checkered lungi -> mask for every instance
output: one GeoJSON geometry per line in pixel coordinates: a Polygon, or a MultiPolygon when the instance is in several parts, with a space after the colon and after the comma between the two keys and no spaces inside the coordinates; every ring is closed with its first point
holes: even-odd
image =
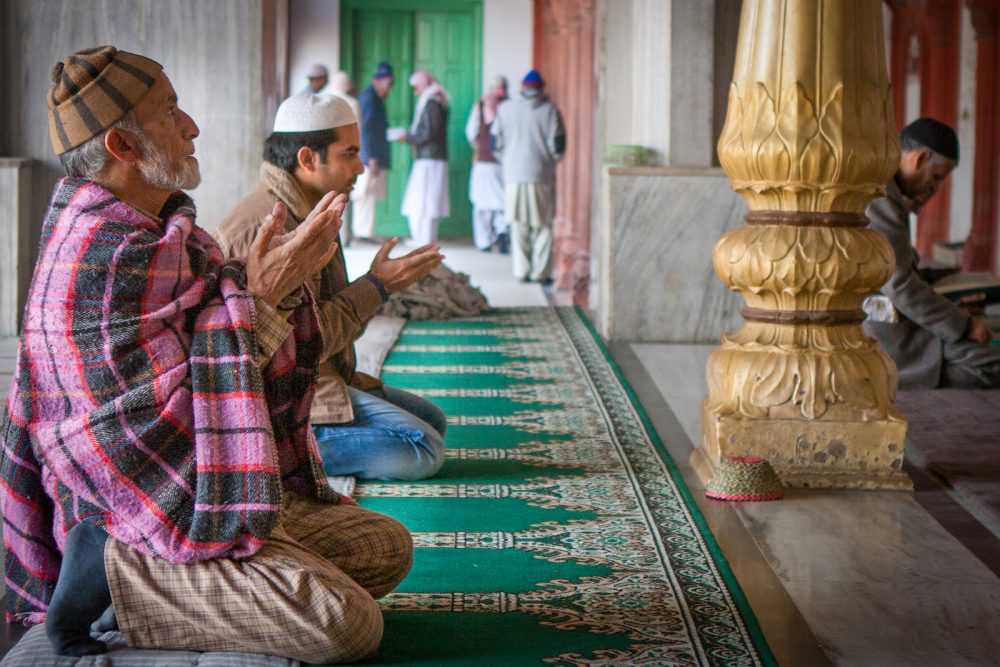
{"type": "Polygon", "coordinates": [[[413,550],[411,535],[403,525],[391,518],[350,504],[322,504],[286,493],[280,522],[260,551],[246,560],[214,559],[183,565],[144,555],[113,539],[106,541],[105,564],[118,623],[129,647],[244,652],[276,655],[313,663],[350,662],[374,653],[382,637],[383,621],[375,600],[391,591],[411,569],[413,550]]]}

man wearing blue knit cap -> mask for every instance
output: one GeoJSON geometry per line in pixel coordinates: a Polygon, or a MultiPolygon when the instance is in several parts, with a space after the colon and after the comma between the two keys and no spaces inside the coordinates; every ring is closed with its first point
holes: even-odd
{"type": "Polygon", "coordinates": [[[514,276],[524,282],[534,281],[543,284],[552,283],[552,225],[555,208],[555,165],[563,157],[566,147],[566,133],[560,113],[544,92],[544,81],[536,70],[532,70],[523,78],[520,97],[499,104],[491,130],[494,152],[502,164],[505,187],[505,216],[511,227],[511,249],[514,276]]]}
{"type": "Polygon", "coordinates": [[[361,157],[365,170],[358,180],[353,195],[352,230],[355,237],[362,239],[374,239],[375,211],[377,202],[386,200],[386,171],[391,168],[391,156],[389,142],[387,137],[388,121],[384,100],[391,90],[394,82],[393,70],[389,63],[382,61],[376,66],[371,83],[359,96],[360,111],[361,157]]]}
{"type": "Polygon", "coordinates": [[[911,244],[909,214],[918,212],[940,189],[958,162],[960,145],[952,127],[931,118],[920,118],[907,126],[900,134],[901,156],[898,171],[886,186],[886,195],[872,201],[866,212],[871,228],[887,238],[895,254],[895,269],[879,295],[866,300],[865,307],[870,316],[864,324],[865,331],[876,339],[897,365],[900,389],[932,389],[938,387],[992,388],[1000,386],[1000,348],[989,345],[994,335],[977,308],[950,300],[935,290],[934,276],[918,267],[920,257],[911,244]]]}

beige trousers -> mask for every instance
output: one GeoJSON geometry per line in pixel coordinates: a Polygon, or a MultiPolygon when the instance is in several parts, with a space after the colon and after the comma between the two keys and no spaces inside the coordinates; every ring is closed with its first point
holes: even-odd
{"type": "Polygon", "coordinates": [[[353,205],[351,225],[354,237],[369,238],[375,237],[376,210],[379,201],[385,201],[387,194],[387,173],[386,169],[381,169],[377,176],[373,176],[370,170],[366,170],[363,174],[359,176],[355,185],[355,190],[352,194],[353,205]]]}
{"type": "Polygon", "coordinates": [[[505,187],[505,208],[504,215],[511,229],[511,252],[514,277],[520,279],[530,278],[536,282],[551,279],[552,267],[552,228],[555,209],[555,188],[552,184],[532,183],[508,183],[505,187]]]}
{"type": "Polygon", "coordinates": [[[351,662],[374,653],[382,639],[383,621],[376,599],[388,593],[405,577],[412,563],[413,547],[409,531],[394,519],[353,505],[325,505],[287,494],[281,522],[264,546],[252,557],[241,561],[218,559],[183,565],[144,555],[111,538],[106,542],[105,563],[118,624],[130,647],[185,650],[243,652],[275,655],[313,663],[351,662]]]}

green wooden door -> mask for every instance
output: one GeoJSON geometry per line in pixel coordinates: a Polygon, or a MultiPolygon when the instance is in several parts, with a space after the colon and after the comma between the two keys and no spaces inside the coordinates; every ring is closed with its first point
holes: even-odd
{"type": "MultiPolygon", "coordinates": [[[[430,70],[451,96],[448,126],[450,217],[440,221],[439,236],[443,238],[469,237],[471,233],[471,205],[468,199],[468,183],[472,151],[464,136],[465,120],[480,91],[482,9],[480,0],[342,0],[341,62],[361,90],[369,84],[377,62],[385,60],[393,65],[396,82],[385,101],[391,127],[410,127],[416,99],[407,81],[414,70],[430,70]]],[[[376,215],[376,234],[408,236],[406,220],[400,212],[403,194],[412,161],[409,144],[393,143],[392,148],[392,168],[388,176],[387,200],[379,205],[376,215]]]]}
{"type": "MultiPolygon", "coordinates": [[[[384,59],[393,66],[396,81],[385,100],[389,127],[409,127],[412,107],[411,95],[406,82],[411,67],[413,51],[413,13],[364,10],[354,13],[353,34],[362,39],[356,39],[353,70],[348,70],[361,91],[369,85],[377,64],[384,59]]],[[[400,212],[404,189],[411,162],[411,149],[406,143],[395,142],[390,145],[392,166],[387,179],[387,199],[377,205],[375,233],[380,236],[408,236],[406,221],[400,212]]]]}
{"type": "Polygon", "coordinates": [[[431,71],[448,92],[451,98],[447,136],[449,152],[449,186],[451,213],[449,220],[442,220],[439,233],[443,237],[468,237],[471,233],[471,219],[472,211],[468,196],[469,178],[473,150],[463,134],[469,111],[478,96],[474,73],[470,66],[470,56],[474,48],[471,15],[467,13],[442,13],[421,11],[416,14],[414,23],[415,29],[415,68],[431,71]]]}

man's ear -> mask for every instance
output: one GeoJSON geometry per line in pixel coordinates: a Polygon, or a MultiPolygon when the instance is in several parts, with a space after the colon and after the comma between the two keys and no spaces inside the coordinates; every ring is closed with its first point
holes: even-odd
{"type": "Polygon", "coordinates": [[[902,152],[900,166],[900,170],[905,174],[907,178],[912,178],[918,173],[929,157],[929,150],[922,148],[902,152]]]}
{"type": "Polygon", "coordinates": [[[316,165],[319,161],[319,154],[307,146],[303,146],[297,151],[296,158],[297,167],[305,170],[309,172],[315,171],[316,165]]]}
{"type": "Polygon", "coordinates": [[[138,161],[142,157],[138,147],[138,143],[132,135],[125,131],[117,129],[112,129],[105,133],[104,143],[106,150],[116,159],[122,162],[133,163],[138,161]]]}

